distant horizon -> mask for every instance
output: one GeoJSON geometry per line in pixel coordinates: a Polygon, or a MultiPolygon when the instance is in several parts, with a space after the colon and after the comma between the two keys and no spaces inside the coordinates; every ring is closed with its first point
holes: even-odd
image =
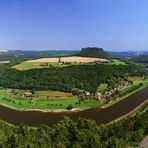
{"type": "MultiPolygon", "coordinates": [[[[1,50],[0,48],[0,52],[15,51],[81,51],[82,47],[81,49],[74,49],[76,50],[72,49],[68,50],[64,49],[3,49],[1,50]]],[[[148,52],[148,50],[110,50],[112,49],[108,50],[102,48],[104,51],[109,52],[148,52]]],[[[82,48],[86,48],[88,47],[84,47],[82,48]]],[[[100,48],[102,47],[97,47],[100,48]]]]}

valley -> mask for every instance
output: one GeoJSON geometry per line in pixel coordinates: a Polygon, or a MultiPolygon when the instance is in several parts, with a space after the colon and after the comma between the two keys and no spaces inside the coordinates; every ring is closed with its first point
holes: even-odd
{"type": "MultiPolygon", "coordinates": [[[[94,49],[86,48],[87,54],[84,50],[79,54],[63,56],[58,56],[34,58],[20,56],[8,53],[0,56],[1,60],[5,61],[9,60],[9,63],[4,62],[0,64],[0,119],[4,121],[0,122],[4,127],[6,124],[12,128],[20,129],[21,124],[23,124],[31,129],[40,129],[41,125],[56,129],[66,122],[70,122],[73,124],[77,124],[81,123],[90,125],[92,121],[96,123],[99,128],[103,123],[105,127],[111,126],[111,130],[114,124],[117,126],[128,120],[137,120],[138,113],[140,113],[142,120],[145,115],[146,117],[147,107],[147,94],[148,82],[147,71],[140,66],[127,60],[114,57],[106,53],[101,49],[95,49],[95,54],[90,51],[94,49]],[[99,54],[96,54],[97,50],[99,54]],[[101,54],[101,56],[95,56],[101,54]],[[88,124],[85,120],[87,120],[88,124]]],[[[32,55],[36,55],[36,53],[32,55]]]]}
{"type": "Polygon", "coordinates": [[[148,21],[147,17],[148,11],[148,1],[130,0],[110,0],[106,1],[102,0],[1,0],[0,3],[0,148],[148,148],[148,63],[148,21]]]}
{"type": "Polygon", "coordinates": [[[23,123],[27,125],[35,127],[43,124],[51,126],[53,126],[63,120],[65,116],[70,118],[71,119],[76,122],[81,118],[86,119],[93,120],[98,124],[105,123],[109,123],[115,120],[120,119],[119,122],[122,118],[125,119],[136,114],[138,110],[134,110],[137,108],[140,109],[145,106],[148,102],[147,101],[148,95],[147,90],[148,92],[148,86],[140,91],[113,105],[107,108],[100,108],[98,107],[84,110],[80,111],[69,112],[43,112],[39,110],[18,111],[2,105],[0,105],[0,110],[1,110],[0,114],[0,118],[5,121],[11,124],[15,125],[19,125],[23,123]]]}

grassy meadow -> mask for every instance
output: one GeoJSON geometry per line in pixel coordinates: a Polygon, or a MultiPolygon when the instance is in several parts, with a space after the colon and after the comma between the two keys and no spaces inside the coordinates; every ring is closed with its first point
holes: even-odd
{"type": "Polygon", "coordinates": [[[49,110],[68,109],[66,108],[70,105],[72,105],[73,109],[84,109],[98,106],[100,103],[98,100],[90,99],[83,101],[80,102],[78,98],[76,96],[72,96],[70,93],[58,92],[57,93],[54,91],[40,91],[36,92],[34,97],[26,97],[22,95],[23,91],[23,90],[16,94],[10,93],[12,92],[7,92],[7,91],[2,89],[1,91],[0,89],[0,104],[1,104],[17,109],[23,110],[32,109],[49,110]]]}
{"type": "Polygon", "coordinates": [[[43,65],[46,63],[44,62],[23,62],[20,64],[18,64],[12,67],[13,68],[20,70],[24,70],[35,69],[45,68],[49,68],[49,66],[52,66],[50,65],[54,66],[58,66],[58,63],[55,62],[49,63],[49,61],[47,65],[43,65]]]}
{"type": "Polygon", "coordinates": [[[125,62],[120,60],[112,60],[114,61],[110,61],[108,64],[121,65],[125,65],[125,62]]]}

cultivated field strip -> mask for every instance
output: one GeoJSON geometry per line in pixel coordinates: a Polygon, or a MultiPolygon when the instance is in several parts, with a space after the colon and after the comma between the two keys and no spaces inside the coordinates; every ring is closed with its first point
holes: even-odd
{"type": "MultiPolygon", "coordinates": [[[[98,58],[83,57],[72,56],[70,57],[62,57],[60,58],[60,62],[84,62],[82,63],[94,62],[97,61],[95,62],[99,61],[98,62],[108,61],[106,59],[98,58]]],[[[55,62],[53,63],[58,62],[59,62],[59,58],[42,58],[40,59],[30,60],[26,62],[52,62],[50,63],[55,62]]]]}

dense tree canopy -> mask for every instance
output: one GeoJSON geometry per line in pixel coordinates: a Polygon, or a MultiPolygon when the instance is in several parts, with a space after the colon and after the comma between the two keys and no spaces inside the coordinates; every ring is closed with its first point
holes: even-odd
{"type": "Polygon", "coordinates": [[[148,134],[148,111],[143,110],[135,116],[131,118],[126,119],[107,125],[98,125],[93,121],[84,119],[80,119],[77,123],[74,122],[68,118],[60,122],[52,127],[50,127],[43,125],[35,129],[24,125],[21,125],[17,127],[10,126],[0,121],[0,147],[4,148],[7,147],[17,147],[34,148],[38,148],[42,147],[47,148],[52,147],[59,148],[77,148],[81,147],[85,148],[90,147],[94,148],[98,147],[102,148],[129,147],[136,146],[144,137],[144,136],[148,134]]]}
{"type": "Polygon", "coordinates": [[[4,87],[8,87],[21,89],[25,89],[46,90],[57,90],[69,92],[74,88],[79,88],[88,91],[92,92],[96,92],[96,91],[98,87],[101,83],[106,83],[110,85],[108,86],[114,85],[113,80],[117,81],[119,77],[120,78],[124,78],[128,76],[139,76],[146,75],[146,72],[141,68],[133,64],[121,65],[117,65],[98,64],[94,65],[76,65],[60,68],[62,67],[56,68],[58,67],[50,67],[47,69],[35,69],[23,71],[16,70],[11,68],[4,68],[6,69],[0,71],[0,85],[4,87]]]}
{"type": "Polygon", "coordinates": [[[139,63],[147,63],[148,65],[148,55],[138,55],[140,56],[135,56],[130,59],[133,61],[139,63]]]}

